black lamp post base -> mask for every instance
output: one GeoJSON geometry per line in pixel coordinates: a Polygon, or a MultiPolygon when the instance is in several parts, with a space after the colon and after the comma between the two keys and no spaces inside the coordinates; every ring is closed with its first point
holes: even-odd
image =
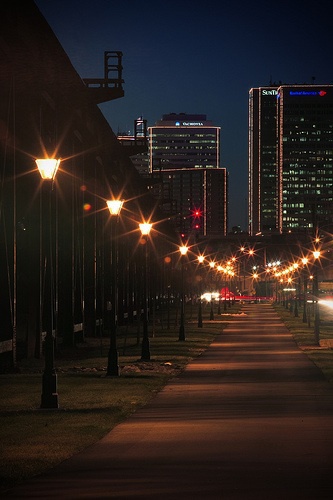
{"type": "Polygon", "coordinates": [[[315,305],[315,309],[314,326],[314,333],[315,343],[316,345],[320,345],[320,325],[319,308],[318,301],[315,305]]]}
{"type": "Polygon", "coordinates": [[[41,400],[41,404],[40,408],[45,409],[55,409],[59,408],[57,388],[57,375],[54,373],[48,374],[50,373],[43,373],[42,391],[41,400]]]}
{"type": "Polygon", "coordinates": [[[201,301],[199,302],[198,319],[198,327],[201,328],[203,327],[202,312],[202,310],[201,301]]]}
{"type": "Polygon", "coordinates": [[[182,325],[181,324],[179,331],[179,341],[185,341],[185,327],[182,325]]]}
{"type": "Polygon", "coordinates": [[[109,351],[108,358],[108,364],[106,376],[119,376],[120,374],[120,369],[118,363],[118,352],[110,349],[109,351]]]}
{"type": "Polygon", "coordinates": [[[150,356],[150,352],[149,339],[144,337],[142,341],[142,346],[141,361],[148,361],[151,359],[150,356]]]}

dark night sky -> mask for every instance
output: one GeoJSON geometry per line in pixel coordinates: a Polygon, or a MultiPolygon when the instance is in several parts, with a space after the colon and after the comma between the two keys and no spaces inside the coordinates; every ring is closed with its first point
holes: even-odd
{"type": "Polygon", "coordinates": [[[209,0],[169,0],[165,1],[109,0],[36,0],[37,5],[55,33],[81,78],[102,78],[104,50],[119,50],[123,52],[123,72],[125,96],[121,99],[100,105],[101,110],[115,132],[133,131],[133,122],[139,116],[143,116],[151,126],[165,114],[178,112],[206,114],[208,119],[221,128],[221,164],[229,170],[229,227],[239,224],[243,230],[247,228],[248,142],[248,92],[251,87],[268,85],[270,81],[288,83],[312,83],[313,76],[318,84],[333,83],[332,68],[332,56],[331,1],[269,1],[237,2],[209,0]]]}

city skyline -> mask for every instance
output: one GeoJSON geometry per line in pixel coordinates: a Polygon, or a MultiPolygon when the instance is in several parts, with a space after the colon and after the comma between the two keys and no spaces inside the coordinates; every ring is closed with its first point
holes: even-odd
{"type": "Polygon", "coordinates": [[[47,0],[36,0],[37,5],[58,38],[75,69],[82,78],[102,77],[103,73],[103,55],[105,50],[119,50],[123,52],[124,98],[99,106],[115,133],[133,129],[134,120],[141,115],[149,125],[153,125],[166,113],[203,113],[221,129],[221,166],[227,168],[229,175],[229,228],[238,225],[247,230],[248,167],[248,93],[250,88],[276,82],[330,84],[332,80],[327,54],[330,43],[329,16],[324,14],[330,3],[324,0],[316,10],[298,1],[289,4],[282,2],[277,9],[275,4],[260,2],[243,5],[218,4],[209,0],[203,4],[187,1],[160,3],[147,1],[142,5],[132,1],[116,2],[104,0],[78,2],[74,0],[51,2],[47,0]]]}

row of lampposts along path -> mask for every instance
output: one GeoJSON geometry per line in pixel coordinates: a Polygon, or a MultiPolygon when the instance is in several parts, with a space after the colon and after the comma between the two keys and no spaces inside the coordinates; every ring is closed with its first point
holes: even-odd
{"type": "MultiPolygon", "coordinates": [[[[53,275],[52,248],[53,243],[52,222],[52,195],[55,179],[61,160],[52,158],[37,159],[36,163],[43,183],[43,201],[48,204],[46,215],[43,219],[45,227],[43,232],[45,239],[44,247],[46,264],[45,271],[48,275],[48,286],[46,291],[49,295],[45,301],[52,308],[45,337],[45,364],[42,385],[41,408],[58,408],[57,376],[54,364],[54,284],[52,280],[53,275]]],[[[114,377],[120,375],[119,360],[117,347],[118,295],[118,223],[124,201],[119,199],[112,199],[105,202],[110,215],[110,284],[106,306],[109,328],[109,346],[106,376],[114,377]]],[[[153,224],[145,221],[139,224],[142,238],[144,267],[143,274],[143,329],[141,361],[150,361],[150,350],[148,330],[148,258],[149,236],[153,224]]],[[[180,314],[179,341],[185,341],[185,294],[184,277],[189,247],[185,245],[179,246],[181,266],[181,309],[180,314]]],[[[226,272],[231,272],[222,266],[218,266],[214,260],[210,260],[208,268],[211,280],[211,289],[213,285],[213,271],[226,272]]],[[[199,296],[198,327],[202,327],[202,302],[199,296]]],[[[213,290],[211,290],[211,299],[210,320],[214,319],[213,302],[213,290]]],[[[200,254],[197,258],[198,264],[204,264],[206,258],[200,254]]]]}
{"type": "MultiPolygon", "coordinates": [[[[42,200],[47,206],[43,220],[43,251],[45,255],[45,285],[45,302],[50,308],[47,322],[45,340],[45,364],[42,383],[41,408],[55,409],[59,407],[57,387],[57,376],[54,364],[54,319],[55,315],[54,306],[53,260],[54,230],[54,224],[52,220],[52,207],[55,179],[61,160],[53,158],[35,159],[42,181],[42,200]]],[[[109,287],[107,291],[106,310],[109,328],[109,346],[106,376],[117,377],[120,373],[117,344],[118,302],[118,224],[124,201],[119,199],[111,199],[106,201],[107,208],[110,216],[110,253],[109,257],[110,271],[109,287]]],[[[150,350],[148,328],[149,319],[148,294],[148,277],[149,237],[153,224],[147,220],[139,224],[143,254],[144,267],[143,272],[143,312],[142,316],[143,328],[141,361],[150,361],[150,350]]],[[[181,270],[181,303],[179,334],[178,341],[186,341],[185,326],[185,272],[190,246],[182,245],[178,247],[180,256],[181,270]]],[[[196,263],[208,269],[207,277],[211,279],[210,285],[211,289],[210,319],[214,320],[213,297],[213,273],[215,272],[221,276],[223,273],[234,274],[230,268],[220,265],[211,258],[210,262],[203,254],[196,257],[196,263]]],[[[202,299],[199,295],[198,327],[202,327],[202,299]]],[[[224,305],[226,308],[226,296],[224,305]]]]}
{"type": "MultiPolygon", "coordinates": [[[[47,325],[45,339],[45,364],[42,381],[41,408],[55,409],[59,407],[57,387],[57,377],[54,365],[54,297],[52,250],[53,246],[52,197],[54,182],[60,163],[59,159],[37,159],[36,163],[43,183],[43,202],[47,204],[46,215],[43,219],[43,249],[46,263],[45,270],[48,287],[46,304],[50,304],[50,315],[47,325]]],[[[314,309],[314,332],[315,340],[319,345],[320,325],[320,320],[318,296],[318,264],[321,253],[318,244],[310,255],[282,268],[265,270],[277,279],[276,292],[276,298],[278,302],[278,284],[291,288],[296,276],[296,291],[294,313],[298,317],[298,305],[302,275],[303,279],[304,302],[303,307],[303,321],[307,321],[307,290],[308,280],[312,278],[312,301],[314,309]],[[311,265],[313,273],[309,275],[309,265],[311,265]]],[[[109,325],[110,339],[106,376],[114,377],[120,374],[117,346],[118,296],[118,221],[124,202],[118,199],[106,200],[110,216],[110,278],[109,299],[106,304],[109,325]]],[[[143,330],[141,356],[142,361],[150,361],[150,350],[148,328],[149,319],[148,294],[148,278],[149,238],[153,223],[145,221],[139,224],[143,254],[144,267],[143,272],[143,330]]],[[[233,258],[223,265],[212,259],[208,260],[204,255],[196,256],[196,263],[203,269],[207,267],[210,280],[210,320],[214,320],[213,293],[213,276],[215,272],[219,282],[222,276],[224,280],[224,309],[227,305],[227,282],[235,276],[233,265],[237,259],[233,258]]],[[[186,341],[185,326],[185,272],[188,256],[189,246],[184,244],[179,247],[181,270],[181,301],[179,334],[178,341],[186,341]]],[[[199,293],[198,327],[202,327],[202,299],[199,293]]],[[[287,301],[286,295],[287,289],[283,287],[282,292],[284,300],[287,301]]],[[[257,271],[252,277],[253,281],[259,278],[257,271]]],[[[220,310],[221,290],[219,296],[219,314],[220,310]]],[[[230,289],[229,291],[229,306],[230,304],[230,289]]],[[[245,281],[245,267],[243,272],[245,281]]]]}
{"type": "MultiPolygon", "coordinates": [[[[54,186],[54,182],[61,160],[50,158],[35,160],[43,183],[43,201],[48,202],[47,217],[44,217],[45,227],[49,230],[43,232],[48,236],[45,243],[46,265],[46,271],[49,277],[49,286],[47,292],[49,296],[46,302],[51,308],[50,318],[45,337],[45,364],[42,383],[41,408],[50,409],[55,409],[59,407],[57,387],[57,376],[54,364],[54,304],[52,276],[52,243],[52,194],[54,186]]],[[[106,303],[109,327],[109,346],[106,376],[114,377],[120,374],[117,344],[117,323],[118,313],[117,309],[118,299],[118,221],[124,202],[118,199],[106,200],[110,216],[110,225],[111,229],[110,240],[110,278],[109,299],[106,303]]],[[[148,330],[148,281],[147,274],[149,237],[152,225],[149,221],[138,224],[142,237],[144,257],[143,284],[143,332],[141,356],[142,361],[150,361],[150,350],[148,330]]],[[[185,341],[185,296],[184,279],[186,259],[189,247],[183,244],[179,249],[181,261],[181,311],[179,333],[179,341],[185,341]]],[[[202,328],[201,297],[200,303],[198,326],[202,328]]],[[[203,262],[204,257],[199,257],[199,262],[203,262]]]]}
{"type": "MultiPolygon", "coordinates": [[[[312,298],[311,302],[314,310],[314,335],[315,343],[319,345],[320,329],[320,317],[319,300],[318,277],[318,266],[321,254],[320,248],[315,248],[309,255],[309,257],[303,257],[291,263],[286,265],[283,269],[275,270],[274,276],[279,284],[283,287],[282,292],[283,296],[282,301],[287,309],[289,304],[290,308],[296,318],[299,314],[299,307],[301,291],[301,277],[303,277],[303,312],[302,321],[310,323],[309,313],[307,309],[308,303],[308,282],[312,280],[312,298]],[[294,300],[294,307],[291,306],[294,300]],[[311,274],[309,267],[311,265],[311,274]]],[[[276,301],[281,300],[276,291],[276,301]]]]}
{"type": "MultiPolygon", "coordinates": [[[[118,299],[118,255],[117,240],[118,236],[116,231],[118,219],[123,205],[123,201],[117,200],[108,200],[107,205],[110,211],[112,232],[111,237],[111,243],[112,247],[111,254],[112,283],[111,300],[110,308],[111,312],[110,333],[110,344],[108,360],[107,376],[119,376],[120,373],[118,361],[117,340],[117,321],[118,313],[117,309],[118,299]]],[[[151,222],[144,222],[139,224],[139,228],[141,232],[144,256],[143,285],[143,333],[141,351],[141,361],[150,361],[150,345],[148,331],[148,251],[149,237],[152,226],[151,222]]]]}
{"type": "MultiPolygon", "coordinates": [[[[35,161],[43,183],[42,188],[42,200],[47,206],[43,220],[43,250],[45,254],[45,274],[48,279],[45,294],[49,294],[44,302],[50,305],[50,312],[45,335],[45,362],[42,380],[41,409],[55,409],[59,408],[57,385],[57,376],[54,364],[54,304],[53,261],[53,250],[52,197],[55,179],[61,160],[52,158],[35,159],[35,161]]],[[[118,296],[118,221],[124,202],[118,199],[106,200],[110,216],[111,233],[110,238],[110,278],[109,299],[106,304],[109,326],[109,338],[110,342],[108,354],[108,360],[106,376],[119,376],[120,372],[117,346],[118,296]]],[[[150,360],[150,351],[148,331],[148,288],[147,276],[149,235],[153,224],[149,222],[142,222],[139,226],[144,244],[143,316],[143,332],[141,360],[146,361],[150,360]]]]}

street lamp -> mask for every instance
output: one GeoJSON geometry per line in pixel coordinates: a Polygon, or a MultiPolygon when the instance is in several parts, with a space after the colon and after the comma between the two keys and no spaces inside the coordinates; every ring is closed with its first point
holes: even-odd
{"type": "MultiPolygon", "coordinates": [[[[198,318],[198,327],[201,328],[203,327],[202,312],[202,305],[201,294],[202,290],[200,285],[199,294],[199,299],[198,318]]],[[[204,255],[199,255],[197,259],[199,264],[203,264],[205,259],[204,255]]]]}
{"type": "Polygon", "coordinates": [[[46,159],[35,159],[41,178],[44,182],[44,187],[48,192],[48,204],[47,223],[43,224],[47,231],[43,231],[43,236],[47,237],[45,246],[46,250],[45,262],[46,262],[45,272],[49,271],[49,286],[47,287],[48,299],[44,302],[50,306],[50,316],[48,320],[45,341],[45,364],[42,381],[41,408],[46,409],[55,409],[59,407],[58,401],[57,384],[57,377],[54,365],[54,339],[53,335],[54,321],[54,294],[52,250],[52,194],[55,177],[61,160],[48,158],[46,159]]]}
{"type": "MultiPolygon", "coordinates": [[[[303,269],[303,316],[302,320],[304,324],[305,323],[307,322],[307,290],[308,284],[307,273],[308,275],[307,269],[303,269]]],[[[306,266],[308,262],[308,258],[304,257],[303,259],[302,257],[302,262],[303,266],[306,266]]]]}
{"type": "MultiPolygon", "coordinates": [[[[60,159],[47,158],[45,159],[36,159],[35,161],[37,165],[42,180],[47,180],[54,181],[55,177],[61,161],[60,159]]],[[[53,188],[53,185],[51,185],[51,188],[53,188]]]]}
{"type": "Polygon", "coordinates": [[[116,340],[118,313],[117,309],[118,307],[118,242],[117,225],[122,207],[124,202],[118,199],[106,200],[110,215],[111,229],[111,244],[110,267],[111,278],[110,283],[110,300],[107,305],[107,310],[109,314],[110,342],[108,357],[108,363],[106,376],[119,376],[118,354],[117,347],[117,338],[116,340]]]}
{"type": "Polygon", "coordinates": [[[245,254],[245,250],[246,250],[245,246],[241,246],[240,249],[241,254],[240,257],[239,270],[240,280],[240,284],[241,294],[244,293],[245,289],[246,289],[245,274],[245,257],[244,259],[245,254]],[[243,282],[242,279],[241,274],[243,271],[243,282]]]}
{"type": "Polygon", "coordinates": [[[223,308],[224,312],[226,312],[227,306],[227,270],[225,266],[223,269],[224,279],[223,278],[224,291],[224,299],[223,308]]]}
{"type": "Polygon", "coordinates": [[[234,304],[234,300],[235,295],[234,294],[231,290],[231,288],[234,288],[232,283],[233,277],[234,279],[235,274],[233,270],[230,270],[229,273],[229,303],[231,307],[231,303],[234,304]],[[233,293],[233,297],[231,300],[231,293],[233,293]]]}
{"type": "Polygon", "coordinates": [[[253,278],[253,282],[255,293],[255,303],[257,303],[257,290],[256,281],[259,277],[259,275],[255,270],[252,276],[253,278]]]}
{"type": "Polygon", "coordinates": [[[219,294],[218,299],[218,315],[222,314],[221,313],[221,277],[220,279],[221,274],[223,271],[223,267],[222,265],[218,265],[217,268],[218,273],[219,271],[218,285],[219,289],[218,290],[219,294]]]}
{"type": "MultiPolygon", "coordinates": [[[[315,341],[319,346],[320,324],[319,300],[318,294],[319,296],[318,283],[318,274],[316,262],[314,263],[313,284],[313,297],[315,310],[314,323],[314,333],[315,341]]],[[[315,261],[320,258],[320,254],[321,254],[319,250],[315,250],[314,252],[313,250],[313,256],[315,260],[315,261]]]]}
{"type": "Polygon", "coordinates": [[[184,260],[186,256],[188,251],[188,247],[185,245],[179,246],[179,248],[181,256],[181,310],[180,324],[179,333],[179,341],[185,341],[185,327],[184,322],[185,324],[185,303],[184,282],[184,260]]]}
{"type": "Polygon", "coordinates": [[[144,285],[143,283],[144,291],[144,298],[143,321],[143,337],[142,342],[141,361],[150,361],[150,350],[148,332],[148,303],[147,305],[148,297],[148,282],[147,278],[148,262],[148,241],[149,235],[153,224],[147,222],[139,223],[139,227],[145,244],[144,253],[144,285]]]}
{"type": "Polygon", "coordinates": [[[210,320],[214,320],[214,313],[213,294],[213,270],[215,266],[215,262],[214,261],[210,261],[209,265],[211,269],[211,290],[210,313],[210,320]]]}
{"type": "MultiPolygon", "coordinates": [[[[298,312],[299,291],[299,283],[300,281],[299,274],[298,272],[296,277],[295,284],[295,295],[294,312],[294,316],[297,317],[298,317],[299,313],[298,312]]],[[[299,265],[298,263],[294,263],[293,265],[294,271],[298,271],[299,265]]]]}

